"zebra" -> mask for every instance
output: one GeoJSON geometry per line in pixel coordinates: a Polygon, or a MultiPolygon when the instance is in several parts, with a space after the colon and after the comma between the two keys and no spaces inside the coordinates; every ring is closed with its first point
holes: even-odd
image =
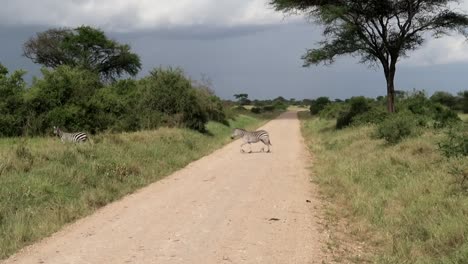
{"type": "MultiPolygon", "coordinates": [[[[245,152],[242,147],[247,144],[256,143],[260,141],[265,144],[268,148],[267,152],[270,152],[270,145],[272,145],[270,140],[268,132],[264,130],[262,130],[250,132],[243,129],[236,128],[233,133],[231,137],[231,139],[237,138],[238,137],[242,137],[242,138],[244,142],[241,146],[241,153],[245,152]]],[[[251,147],[250,145],[250,149],[249,153],[252,153],[251,147]]],[[[264,151],[264,147],[262,147],[262,152],[264,151]]]]}
{"type": "Polygon", "coordinates": [[[72,133],[68,133],[64,132],[58,127],[54,126],[54,134],[61,138],[62,143],[68,142],[79,143],[87,142],[88,138],[87,134],[82,132],[72,133]]]}

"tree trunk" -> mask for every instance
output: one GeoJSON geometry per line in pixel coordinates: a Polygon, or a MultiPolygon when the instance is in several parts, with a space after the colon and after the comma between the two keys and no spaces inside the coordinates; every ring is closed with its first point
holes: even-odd
{"type": "Polygon", "coordinates": [[[390,114],[395,112],[395,94],[394,79],[396,71],[396,62],[392,61],[390,66],[388,70],[386,71],[387,91],[387,110],[390,114]]]}
{"type": "Polygon", "coordinates": [[[388,79],[387,82],[387,111],[390,113],[394,113],[395,111],[395,97],[394,80],[392,79],[388,79]]]}

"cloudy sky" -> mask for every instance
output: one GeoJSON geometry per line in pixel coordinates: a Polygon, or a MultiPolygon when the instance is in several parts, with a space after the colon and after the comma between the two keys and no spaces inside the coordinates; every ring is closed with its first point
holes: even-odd
{"type": "MultiPolygon", "coordinates": [[[[234,93],[247,92],[251,98],[269,98],[281,95],[287,98],[312,98],[320,96],[328,96],[334,98],[344,98],[355,95],[377,96],[385,93],[385,84],[382,69],[372,69],[357,63],[359,59],[348,57],[340,58],[333,66],[314,66],[310,68],[302,68],[301,55],[309,48],[314,47],[321,38],[320,31],[316,26],[307,23],[300,17],[285,16],[275,12],[267,4],[267,0],[40,0],[3,0],[0,12],[0,62],[12,69],[27,69],[29,79],[34,75],[39,75],[39,67],[21,56],[23,43],[36,33],[51,27],[90,25],[102,28],[109,35],[118,41],[130,44],[135,52],[141,56],[143,67],[142,76],[154,67],[165,66],[180,66],[193,78],[199,78],[203,73],[212,79],[217,93],[224,98],[231,98],[234,93]]],[[[397,88],[402,90],[423,89],[430,94],[438,89],[454,93],[468,89],[468,42],[463,38],[454,36],[426,42],[422,48],[412,53],[410,58],[402,61],[397,73],[397,88]]],[[[459,9],[468,10],[468,1],[460,1],[459,9]]]]}

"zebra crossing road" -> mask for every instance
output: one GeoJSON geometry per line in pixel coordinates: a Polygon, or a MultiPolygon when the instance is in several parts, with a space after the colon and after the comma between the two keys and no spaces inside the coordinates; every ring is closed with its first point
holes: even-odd
{"type": "Polygon", "coordinates": [[[310,159],[301,138],[299,121],[295,112],[288,112],[271,121],[261,128],[269,132],[272,144],[272,153],[261,153],[262,143],[252,145],[253,154],[239,153],[241,140],[237,140],[164,179],[103,208],[94,214],[66,227],[61,231],[5,260],[3,264],[20,263],[72,264],[81,263],[219,263],[282,263],[322,263],[323,235],[317,222],[319,203],[309,176],[310,159]]]}

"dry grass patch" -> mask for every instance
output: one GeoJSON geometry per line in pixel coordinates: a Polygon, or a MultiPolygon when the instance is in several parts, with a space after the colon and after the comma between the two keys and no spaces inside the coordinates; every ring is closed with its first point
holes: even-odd
{"type": "Polygon", "coordinates": [[[163,128],[156,130],[117,134],[103,134],[92,137],[92,142],[80,145],[63,144],[56,138],[23,138],[0,139],[0,259],[5,258],[19,249],[57,231],[65,224],[89,214],[95,210],[167,175],[208,154],[230,141],[229,137],[232,132],[232,127],[241,127],[253,129],[263,124],[279,113],[273,113],[266,115],[241,115],[231,122],[230,127],[217,123],[209,123],[207,127],[210,133],[204,134],[187,129],[163,128]]]}
{"type": "MultiPolygon", "coordinates": [[[[373,263],[465,263],[468,259],[468,194],[456,188],[449,172],[452,166],[440,153],[437,146],[443,135],[434,130],[426,130],[421,136],[407,139],[396,145],[388,145],[372,136],[375,127],[369,126],[352,127],[337,131],[333,130],[334,122],[310,117],[307,113],[301,113],[302,131],[310,150],[314,153],[314,179],[331,204],[329,208],[331,225],[339,226],[344,221],[345,228],[331,229],[338,237],[344,234],[348,239],[358,243],[365,242],[367,257],[357,256],[355,251],[341,251],[342,263],[362,263],[366,260],[373,263]]],[[[335,243],[340,245],[340,239],[335,243]]],[[[468,162],[465,158],[462,162],[468,162]]]]}

